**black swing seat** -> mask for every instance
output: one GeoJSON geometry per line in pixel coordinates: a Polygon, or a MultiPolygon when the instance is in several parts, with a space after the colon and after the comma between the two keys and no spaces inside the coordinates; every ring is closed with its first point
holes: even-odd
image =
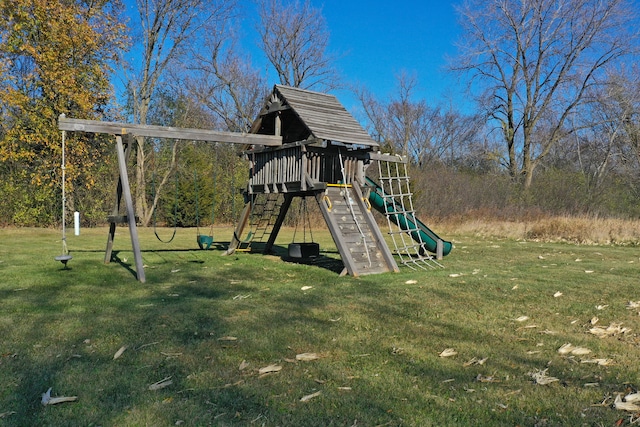
{"type": "Polygon", "coordinates": [[[297,259],[309,259],[314,258],[319,256],[319,244],[314,242],[304,242],[302,243],[290,243],[288,246],[288,254],[290,258],[297,259]]]}
{"type": "Polygon", "coordinates": [[[213,236],[205,235],[197,235],[197,241],[199,248],[205,250],[210,248],[214,240],[213,236]]]}

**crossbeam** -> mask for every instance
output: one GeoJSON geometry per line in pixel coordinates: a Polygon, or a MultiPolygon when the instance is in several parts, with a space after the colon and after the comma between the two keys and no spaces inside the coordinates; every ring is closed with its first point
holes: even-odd
{"type": "Polygon", "coordinates": [[[63,114],[59,118],[58,126],[61,131],[75,131],[110,134],[115,135],[129,135],[146,137],[179,139],[183,140],[217,142],[253,145],[276,146],[282,145],[282,137],[280,136],[240,133],[198,129],[135,124],[66,118],[63,114]]]}

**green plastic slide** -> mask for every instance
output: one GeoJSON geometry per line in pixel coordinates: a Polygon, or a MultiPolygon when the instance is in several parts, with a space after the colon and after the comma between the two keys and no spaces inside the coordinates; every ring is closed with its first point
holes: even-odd
{"type": "Polygon", "coordinates": [[[416,223],[415,225],[412,219],[404,213],[396,213],[392,202],[386,201],[387,199],[383,189],[374,181],[367,177],[366,184],[371,187],[369,198],[372,207],[385,215],[389,214],[389,218],[403,230],[414,230],[409,233],[414,241],[419,242],[423,242],[425,247],[430,252],[437,253],[437,241],[442,241],[443,250],[442,255],[445,256],[451,252],[453,246],[451,242],[442,239],[424,224],[415,217],[416,223]]]}

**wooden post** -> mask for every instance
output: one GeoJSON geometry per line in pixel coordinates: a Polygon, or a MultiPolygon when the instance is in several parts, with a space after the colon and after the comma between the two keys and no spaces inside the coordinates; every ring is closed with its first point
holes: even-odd
{"type": "MultiPolygon", "coordinates": [[[[116,147],[118,159],[119,175],[116,206],[113,211],[116,216],[115,208],[119,208],[121,197],[124,196],[127,213],[131,242],[135,261],[137,278],[140,282],[145,283],[146,279],[142,259],[136,222],[127,170],[127,156],[130,151],[131,141],[130,135],[126,135],[126,143],[123,144],[123,135],[116,135],[116,147]],[[126,144],[127,148],[123,148],[126,144]]],[[[107,250],[105,254],[105,262],[110,262],[116,225],[114,221],[110,226],[109,235],[107,245],[107,250]]]]}

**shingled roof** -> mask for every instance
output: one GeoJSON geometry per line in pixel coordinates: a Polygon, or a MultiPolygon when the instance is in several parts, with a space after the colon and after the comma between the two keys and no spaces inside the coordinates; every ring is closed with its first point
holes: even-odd
{"type": "Polygon", "coordinates": [[[378,145],[369,135],[356,120],[333,95],[280,85],[275,85],[272,95],[268,99],[258,119],[254,122],[251,132],[256,133],[273,135],[275,131],[275,116],[279,114],[281,122],[281,132],[284,143],[302,141],[310,139],[318,139],[352,145],[357,145],[369,147],[377,147],[378,145]]]}

